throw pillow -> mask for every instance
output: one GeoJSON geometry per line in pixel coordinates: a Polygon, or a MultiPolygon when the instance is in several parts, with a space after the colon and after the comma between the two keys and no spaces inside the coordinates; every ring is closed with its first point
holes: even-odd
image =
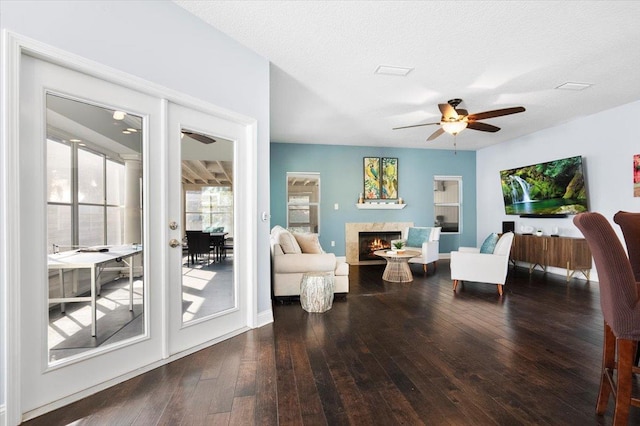
{"type": "Polygon", "coordinates": [[[408,231],[406,245],[408,247],[422,247],[423,242],[427,242],[429,241],[432,229],[431,227],[419,228],[410,227],[408,231]]]}
{"type": "Polygon", "coordinates": [[[307,253],[318,254],[324,252],[319,242],[318,234],[312,233],[293,233],[294,236],[301,249],[302,253],[307,253]]]}
{"type": "Polygon", "coordinates": [[[493,254],[497,243],[499,239],[499,236],[495,233],[491,233],[485,240],[482,245],[480,249],[480,253],[493,254]]]}
{"type": "Polygon", "coordinates": [[[278,234],[276,240],[280,245],[282,249],[285,254],[298,254],[302,253],[301,249],[295,238],[291,232],[283,228],[278,234]]]}

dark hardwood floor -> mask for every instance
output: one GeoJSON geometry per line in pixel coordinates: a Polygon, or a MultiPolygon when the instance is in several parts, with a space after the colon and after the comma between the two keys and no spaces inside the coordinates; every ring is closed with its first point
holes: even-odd
{"type": "MultiPolygon", "coordinates": [[[[422,274],[421,265],[413,265],[414,281],[405,285],[382,282],[383,266],[351,266],[350,293],[346,299],[335,301],[332,310],[322,314],[308,314],[296,303],[274,305],[275,323],[251,331],[137,377],[68,406],[25,423],[29,425],[228,425],[348,425],[595,425],[612,423],[612,400],[605,417],[595,416],[603,328],[597,284],[574,279],[567,284],[564,277],[518,268],[510,270],[504,296],[500,299],[495,286],[466,282],[452,293],[448,261],[440,261],[437,273],[422,274]]],[[[631,407],[630,424],[640,424],[640,409],[631,407]]]]}

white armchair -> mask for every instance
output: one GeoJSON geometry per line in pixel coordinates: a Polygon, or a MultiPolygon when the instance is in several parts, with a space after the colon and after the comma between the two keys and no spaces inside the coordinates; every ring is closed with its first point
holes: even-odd
{"type": "Polygon", "coordinates": [[[509,257],[514,235],[511,231],[502,235],[497,242],[492,253],[481,253],[480,248],[460,247],[458,251],[452,251],[450,263],[451,273],[451,278],[453,281],[453,290],[456,291],[457,286],[460,281],[472,281],[493,284],[497,284],[499,296],[502,296],[507,274],[509,261],[509,257]]]}
{"type": "Polygon", "coordinates": [[[420,256],[410,259],[408,263],[417,263],[423,265],[423,270],[426,274],[428,264],[433,262],[435,270],[439,256],[439,240],[442,227],[408,227],[403,232],[402,238],[405,242],[406,250],[413,250],[421,252],[420,256]]]}

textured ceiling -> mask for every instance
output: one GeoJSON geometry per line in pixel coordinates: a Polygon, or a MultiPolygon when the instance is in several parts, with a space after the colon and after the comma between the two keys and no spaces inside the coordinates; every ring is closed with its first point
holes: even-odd
{"type": "Polygon", "coordinates": [[[470,113],[521,105],[528,109],[524,113],[485,120],[503,129],[495,134],[465,129],[457,138],[457,148],[473,150],[508,140],[640,99],[640,1],[234,1],[181,1],[177,4],[271,61],[271,141],[279,142],[453,149],[453,137],[446,134],[429,143],[424,141],[438,126],[398,130],[393,127],[438,121],[441,116],[436,104],[461,97],[470,113]],[[373,74],[379,64],[414,68],[406,77],[373,74]],[[593,87],[580,91],[558,90],[554,88],[566,82],[591,83],[593,87]]]}

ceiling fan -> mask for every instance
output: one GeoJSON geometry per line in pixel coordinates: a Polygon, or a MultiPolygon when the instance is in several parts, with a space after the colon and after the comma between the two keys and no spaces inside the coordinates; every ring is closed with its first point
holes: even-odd
{"type": "Polygon", "coordinates": [[[457,108],[463,100],[457,98],[449,100],[446,104],[437,104],[442,114],[441,121],[393,128],[393,130],[432,125],[438,125],[442,126],[428,137],[427,141],[431,141],[446,132],[454,136],[466,128],[487,132],[498,132],[500,128],[490,124],[480,122],[480,120],[518,113],[525,111],[525,108],[521,106],[494,110],[471,114],[465,109],[457,108]]]}
{"type": "Polygon", "coordinates": [[[183,129],[182,134],[187,136],[191,138],[204,144],[211,144],[216,142],[216,140],[208,136],[198,133],[193,132],[183,129]]]}

